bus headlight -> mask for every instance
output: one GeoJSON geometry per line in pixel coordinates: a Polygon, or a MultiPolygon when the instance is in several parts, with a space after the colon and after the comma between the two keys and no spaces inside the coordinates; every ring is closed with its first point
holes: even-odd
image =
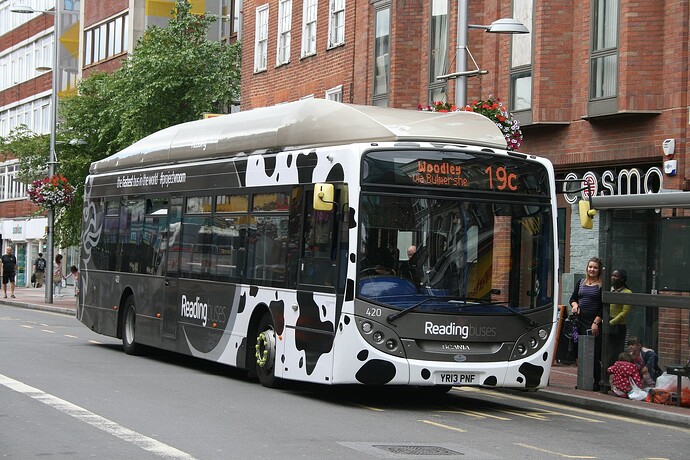
{"type": "Polygon", "coordinates": [[[384,340],[384,335],[382,332],[378,331],[375,331],[372,337],[375,342],[380,343],[384,340]]]}
{"type": "Polygon", "coordinates": [[[369,322],[363,322],[361,328],[364,333],[369,333],[371,332],[373,327],[371,323],[369,322]]]}
{"type": "Polygon", "coordinates": [[[538,332],[539,337],[541,340],[545,340],[546,339],[548,334],[546,330],[542,328],[538,332]]]}
{"type": "Polygon", "coordinates": [[[526,346],[523,344],[521,343],[517,345],[516,350],[519,354],[524,355],[526,352],[526,346]]]}
{"type": "Polygon", "coordinates": [[[397,349],[397,341],[393,339],[388,339],[386,342],[386,347],[390,350],[394,350],[396,347],[397,349]]]}

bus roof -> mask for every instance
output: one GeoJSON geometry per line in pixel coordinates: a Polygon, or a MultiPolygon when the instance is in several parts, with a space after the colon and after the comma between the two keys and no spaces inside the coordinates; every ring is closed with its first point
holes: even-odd
{"type": "Polygon", "coordinates": [[[90,172],[94,174],[152,166],[226,157],[241,153],[250,154],[255,151],[276,150],[288,148],[300,148],[368,142],[424,141],[475,145],[503,149],[507,147],[505,138],[496,124],[484,116],[469,112],[436,113],[432,112],[347,104],[321,99],[310,99],[179,124],[154,133],[115,154],[91,164],[90,172]]]}

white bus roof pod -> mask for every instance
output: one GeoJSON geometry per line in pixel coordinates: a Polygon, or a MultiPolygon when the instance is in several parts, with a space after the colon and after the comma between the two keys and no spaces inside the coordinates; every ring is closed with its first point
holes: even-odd
{"type": "Polygon", "coordinates": [[[243,152],[249,154],[256,150],[272,150],[294,147],[300,148],[368,142],[420,141],[477,145],[505,150],[507,146],[504,135],[493,121],[481,115],[470,112],[435,113],[431,112],[347,104],[313,98],[305,100],[179,124],[152,134],[117,153],[91,164],[89,173],[94,174],[151,166],[223,157],[243,152]]]}

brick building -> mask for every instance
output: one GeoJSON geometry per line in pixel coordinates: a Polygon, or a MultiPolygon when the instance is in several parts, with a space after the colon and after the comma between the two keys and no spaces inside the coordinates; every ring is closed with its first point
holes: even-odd
{"type": "MultiPolygon", "coordinates": [[[[311,97],[325,98],[360,104],[383,105],[413,110],[436,99],[456,103],[456,80],[435,78],[457,70],[458,12],[467,7],[467,18],[470,25],[486,25],[500,18],[515,17],[527,26],[531,34],[510,36],[486,33],[471,27],[467,33],[467,46],[479,69],[489,71],[485,76],[467,79],[467,100],[482,99],[492,94],[502,99],[521,122],[525,138],[521,150],[551,158],[559,179],[589,179],[602,195],[620,195],[689,189],[690,165],[686,163],[688,116],[688,39],[689,7],[687,1],[643,2],[628,0],[592,0],[588,2],[513,0],[478,2],[438,0],[415,1],[309,0],[244,0],[243,9],[242,110],[311,97]],[[664,156],[661,146],[665,139],[674,139],[674,156],[664,156]]],[[[614,211],[611,224],[586,231],[579,227],[576,192],[559,196],[559,215],[562,286],[561,303],[567,304],[575,280],[582,274],[590,256],[604,256],[607,231],[612,233],[606,277],[617,267],[627,270],[629,287],[636,292],[664,291],[668,294],[685,296],[690,286],[672,279],[661,249],[664,229],[684,220],[684,210],[614,211]]],[[[689,358],[687,310],[634,307],[628,321],[628,335],[637,335],[660,352],[662,364],[689,358]]],[[[473,59],[468,59],[467,70],[475,69],[473,59]]],[[[568,192],[574,186],[563,185],[568,192]]]]}

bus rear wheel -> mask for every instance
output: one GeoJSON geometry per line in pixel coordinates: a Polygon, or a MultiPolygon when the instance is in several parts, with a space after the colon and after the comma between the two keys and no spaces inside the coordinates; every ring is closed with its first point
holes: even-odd
{"type": "Polygon", "coordinates": [[[276,348],[276,335],[272,317],[270,313],[266,312],[261,318],[256,331],[255,360],[255,370],[261,384],[266,387],[273,388],[279,387],[281,380],[275,376],[276,348]]]}
{"type": "Polygon", "coordinates": [[[141,345],[137,344],[135,340],[136,326],[136,311],[133,298],[134,297],[130,296],[125,300],[123,317],[121,325],[121,333],[123,348],[126,354],[133,355],[138,355],[141,351],[141,345]]]}

